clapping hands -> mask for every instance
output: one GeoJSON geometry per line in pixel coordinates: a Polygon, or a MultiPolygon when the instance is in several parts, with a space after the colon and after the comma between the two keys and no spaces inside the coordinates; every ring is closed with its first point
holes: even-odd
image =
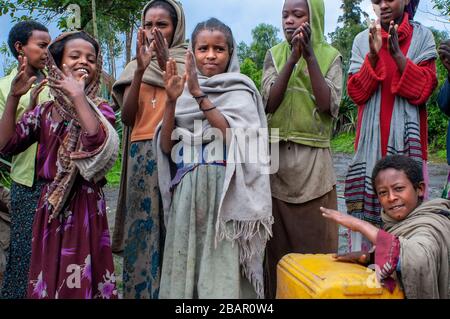
{"type": "Polygon", "coordinates": [[[167,41],[161,32],[158,28],[154,28],[151,32],[152,36],[151,39],[148,38],[145,31],[141,28],[139,28],[137,36],[137,48],[136,46],[138,70],[143,71],[150,65],[151,61],[155,54],[159,66],[163,71],[166,70],[166,64],[169,60],[169,47],[167,41]]]}
{"type": "Polygon", "coordinates": [[[137,35],[136,47],[136,51],[137,69],[144,72],[149,65],[152,59],[154,51],[154,42],[150,43],[146,35],[145,31],[139,27],[137,35]]]}
{"type": "Polygon", "coordinates": [[[312,56],[314,52],[312,48],[311,37],[312,32],[309,23],[306,22],[296,29],[292,36],[292,42],[291,40],[292,47],[292,51],[291,56],[295,63],[303,56],[306,60],[312,56]]]}
{"type": "Polygon", "coordinates": [[[37,78],[36,76],[30,76],[26,69],[27,69],[28,65],[28,61],[27,57],[20,56],[18,57],[19,63],[19,69],[18,73],[13,80],[11,85],[10,94],[11,95],[17,98],[20,98],[28,92],[37,78]]]}
{"type": "Polygon", "coordinates": [[[52,88],[60,91],[69,98],[73,100],[78,97],[86,95],[84,91],[86,84],[86,80],[88,76],[87,74],[82,76],[81,78],[77,80],[72,73],[67,65],[63,64],[63,72],[57,66],[53,66],[53,70],[57,72],[58,78],[50,77],[48,79],[48,85],[52,88]]]}

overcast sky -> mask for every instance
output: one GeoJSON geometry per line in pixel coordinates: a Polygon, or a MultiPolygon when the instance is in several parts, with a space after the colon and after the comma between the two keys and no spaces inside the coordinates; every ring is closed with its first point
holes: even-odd
{"type": "MultiPolygon", "coordinates": [[[[210,17],[215,17],[220,19],[231,27],[236,38],[237,42],[243,41],[247,43],[251,43],[251,30],[260,23],[266,23],[271,24],[281,29],[281,11],[284,0],[180,0],[183,4],[187,21],[187,36],[189,36],[198,22],[205,20],[210,17]]],[[[422,0],[419,6],[419,10],[416,16],[416,20],[427,26],[432,26],[438,29],[450,31],[450,23],[445,24],[437,21],[431,0],[422,0]]],[[[338,18],[342,13],[340,9],[341,1],[333,0],[325,0],[326,11],[325,24],[325,28],[326,34],[335,30],[338,18]]],[[[11,19],[7,16],[1,16],[0,19],[0,44],[6,41],[8,32],[11,27],[11,19]]],[[[374,16],[370,0],[364,0],[361,7],[365,11],[372,16],[374,16]]],[[[51,23],[49,27],[52,38],[56,37],[61,32],[51,23]]],[[[0,77],[3,71],[0,66],[0,77]]],[[[123,62],[118,61],[119,67],[123,62]]],[[[0,56],[0,64],[2,61],[0,56]]]]}

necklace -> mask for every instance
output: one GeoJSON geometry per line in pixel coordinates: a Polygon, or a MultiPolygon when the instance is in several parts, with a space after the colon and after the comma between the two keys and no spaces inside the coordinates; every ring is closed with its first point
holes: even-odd
{"type": "Polygon", "coordinates": [[[152,108],[155,109],[156,107],[156,101],[157,103],[156,96],[156,88],[154,88],[153,97],[151,101],[152,105],[152,108]]]}

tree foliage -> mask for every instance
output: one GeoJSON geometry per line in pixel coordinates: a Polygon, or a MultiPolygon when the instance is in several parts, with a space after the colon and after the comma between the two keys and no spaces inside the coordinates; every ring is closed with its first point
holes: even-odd
{"type": "MultiPolygon", "coordinates": [[[[448,0],[434,0],[434,8],[439,11],[442,15],[446,16],[450,16],[450,1],[448,0]]],[[[449,21],[450,23],[450,20],[449,21]]]]}
{"type": "Polygon", "coordinates": [[[338,26],[335,31],[329,34],[329,38],[331,39],[331,44],[343,55],[344,66],[348,65],[351,54],[352,45],[354,40],[355,36],[367,27],[361,23],[361,15],[368,15],[362,11],[360,7],[361,0],[342,0],[342,4],[340,8],[343,10],[343,14],[338,18],[338,22],[343,24],[342,26],[338,26]]]}
{"type": "Polygon", "coordinates": [[[240,64],[241,73],[246,75],[251,78],[257,87],[260,88],[262,76],[262,69],[258,68],[256,64],[249,58],[245,58],[245,60],[240,64]]]}
{"type": "MultiPolygon", "coordinates": [[[[140,20],[141,10],[148,1],[146,0],[129,0],[125,1],[109,0],[96,1],[96,14],[99,40],[108,55],[107,61],[110,69],[110,74],[115,75],[115,64],[114,57],[122,53],[123,47],[122,35],[126,35],[127,40],[127,44],[125,49],[127,58],[126,63],[131,59],[131,39],[133,32],[140,20]]],[[[70,14],[68,10],[69,5],[74,4],[80,6],[80,29],[84,30],[93,35],[92,10],[92,0],[18,0],[14,1],[6,0],[0,0],[0,16],[8,14],[12,17],[14,21],[31,19],[33,17],[38,19],[46,23],[56,21],[59,28],[63,31],[67,31],[70,14]]]]}
{"type": "Polygon", "coordinates": [[[6,42],[3,42],[0,47],[0,55],[2,58],[2,70],[4,75],[6,75],[10,73],[16,66],[17,68],[17,63],[15,59],[13,58],[8,46],[6,42]]]}
{"type": "MultiPolygon", "coordinates": [[[[433,94],[428,101],[427,105],[428,117],[428,130],[429,142],[431,150],[435,151],[446,148],[445,138],[446,134],[446,130],[448,122],[447,116],[441,112],[438,106],[437,101],[439,90],[442,86],[444,82],[447,77],[447,71],[439,59],[436,61],[438,84],[438,88],[433,94]]],[[[444,31],[440,31],[433,28],[430,28],[434,36],[436,42],[437,48],[443,40],[448,38],[449,34],[444,31]]]]}
{"type": "MultiPolygon", "coordinates": [[[[87,25],[92,19],[92,5],[91,0],[18,0],[14,2],[7,0],[0,0],[0,5],[3,9],[0,15],[8,14],[15,19],[27,19],[30,14],[37,14],[38,17],[48,22],[58,18],[58,26],[62,29],[66,28],[66,18],[68,14],[67,9],[70,4],[75,4],[79,6],[81,10],[81,29],[85,29],[87,25]],[[24,12],[25,14],[20,15],[19,12],[24,12]]],[[[135,23],[138,19],[141,11],[147,0],[129,0],[125,1],[105,0],[101,1],[96,1],[96,9],[98,17],[104,17],[104,21],[108,21],[115,24],[118,28],[117,31],[126,31],[129,27],[129,23],[135,23]]]]}
{"type": "Polygon", "coordinates": [[[238,48],[238,55],[241,65],[241,72],[251,78],[259,88],[261,83],[263,65],[266,53],[269,49],[277,44],[281,41],[278,36],[279,29],[269,24],[262,23],[256,26],[252,31],[252,41],[250,46],[243,42],[239,43],[238,48]]]}
{"type": "Polygon", "coordinates": [[[343,0],[340,8],[343,10],[343,15],[341,15],[338,19],[338,23],[343,23],[344,27],[357,25],[361,24],[361,16],[363,12],[360,7],[362,0],[343,0]]]}
{"type": "Polygon", "coordinates": [[[343,58],[344,72],[344,87],[339,116],[335,128],[335,134],[346,132],[352,132],[356,130],[357,112],[357,107],[350,98],[347,93],[346,86],[347,84],[349,63],[351,56],[352,47],[355,36],[366,28],[366,26],[362,24],[362,15],[366,16],[367,14],[362,11],[360,7],[361,0],[342,0],[341,9],[343,11],[342,15],[338,18],[338,22],[343,25],[337,27],[335,31],[329,34],[329,38],[331,39],[331,43],[341,54],[343,58]]]}

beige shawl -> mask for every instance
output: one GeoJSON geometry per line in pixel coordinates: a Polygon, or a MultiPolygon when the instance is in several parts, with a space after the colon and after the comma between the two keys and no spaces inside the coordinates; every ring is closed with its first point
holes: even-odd
{"type": "Polygon", "coordinates": [[[449,285],[450,219],[450,201],[443,199],[437,199],[425,203],[421,205],[408,215],[406,219],[400,222],[395,221],[382,211],[382,217],[386,230],[399,238],[401,247],[400,255],[401,269],[401,277],[406,297],[410,299],[422,298],[445,299],[449,298],[449,285]]]}

